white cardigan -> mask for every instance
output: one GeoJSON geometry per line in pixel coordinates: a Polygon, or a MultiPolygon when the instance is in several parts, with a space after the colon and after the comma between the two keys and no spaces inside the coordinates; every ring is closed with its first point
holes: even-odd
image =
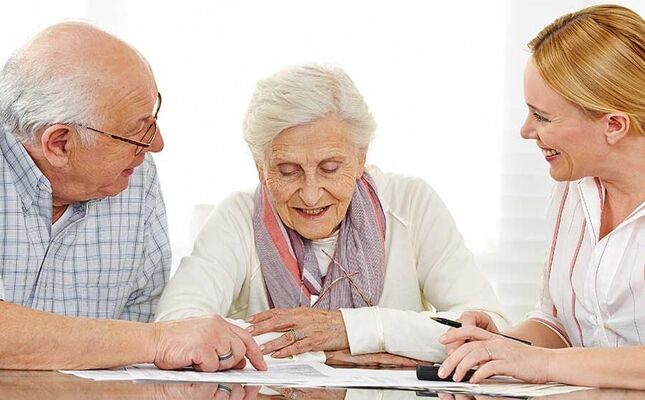
{"type": "MultiPolygon", "coordinates": [[[[424,360],[439,361],[445,358],[443,346],[436,340],[448,328],[429,319],[433,314],[456,319],[464,310],[480,310],[488,312],[502,330],[508,322],[488,281],[476,265],[471,252],[466,248],[449,212],[439,197],[429,185],[421,179],[386,173],[372,167],[367,169],[372,176],[386,216],[386,273],[383,291],[378,306],[341,310],[346,328],[352,354],[386,352],[424,360]]],[[[163,293],[157,312],[157,320],[170,320],[193,316],[218,314],[234,319],[241,319],[269,308],[267,297],[259,262],[255,249],[252,221],[254,206],[253,191],[234,193],[213,210],[198,236],[192,254],[182,259],[180,266],[163,293]]]]}

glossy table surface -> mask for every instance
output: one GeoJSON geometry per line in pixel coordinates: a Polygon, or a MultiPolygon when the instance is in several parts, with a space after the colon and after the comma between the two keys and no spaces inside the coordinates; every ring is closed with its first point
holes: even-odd
{"type": "MultiPolygon", "coordinates": [[[[257,400],[278,399],[301,400],[370,399],[396,400],[401,399],[415,399],[419,400],[435,398],[460,400],[465,399],[492,399],[493,397],[442,394],[418,393],[414,391],[381,389],[336,389],[314,388],[297,388],[266,386],[262,387],[252,386],[231,385],[223,388],[211,383],[170,383],[154,382],[136,383],[129,381],[91,381],[51,371],[12,371],[0,370],[0,400],[9,399],[21,400],[26,399],[145,399],[165,400],[170,399],[212,399],[223,400],[232,399],[257,400]]],[[[645,399],[645,392],[618,390],[594,390],[547,397],[540,397],[540,399],[621,399],[625,400],[638,399],[645,399]]]]}

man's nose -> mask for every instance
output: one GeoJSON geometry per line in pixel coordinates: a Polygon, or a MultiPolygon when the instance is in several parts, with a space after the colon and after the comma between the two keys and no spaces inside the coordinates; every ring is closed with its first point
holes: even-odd
{"type": "Polygon", "coordinates": [[[164,142],[160,128],[157,128],[157,133],[152,143],[151,142],[151,146],[146,149],[147,151],[156,153],[161,151],[164,147],[164,142]]]}

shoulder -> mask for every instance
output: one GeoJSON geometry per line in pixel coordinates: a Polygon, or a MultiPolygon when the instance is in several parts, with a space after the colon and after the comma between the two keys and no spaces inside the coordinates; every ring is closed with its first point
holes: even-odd
{"type": "Polygon", "coordinates": [[[438,196],[434,189],[422,178],[393,173],[384,172],[374,166],[369,166],[365,169],[372,177],[376,185],[376,189],[384,209],[392,211],[400,215],[409,214],[411,208],[424,205],[438,198],[438,196]]]}
{"type": "Polygon", "coordinates": [[[254,190],[234,191],[217,204],[209,204],[199,205],[204,209],[210,210],[203,213],[208,216],[204,222],[202,232],[208,232],[233,229],[252,232],[252,223],[254,208],[254,190]]]}

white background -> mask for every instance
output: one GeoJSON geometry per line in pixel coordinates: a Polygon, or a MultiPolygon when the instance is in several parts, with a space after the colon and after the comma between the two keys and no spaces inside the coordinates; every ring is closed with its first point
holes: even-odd
{"type": "MultiPolygon", "coordinates": [[[[526,114],[522,96],[522,73],[528,54],[525,44],[543,27],[562,14],[600,2],[579,0],[419,1],[279,0],[196,1],[105,0],[23,1],[4,2],[0,26],[0,60],[5,60],[14,49],[47,25],[64,20],[83,19],[115,34],[139,49],[151,63],[164,99],[159,121],[167,147],[156,157],[167,205],[175,267],[181,257],[190,251],[192,210],[197,203],[215,203],[232,191],[254,187],[257,183],[253,162],[242,138],[241,123],[256,81],[286,65],[312,61],[338,63],[351,75],[370,106],[379,126],[367,160],[384,170],[424,177],[440,194],[452,212],[466,240],[514,318],[520,318],[533,302],[544,253],[543,222],[544,200],[551,185],[546,165],[533,143],[521,141],[518,130],[526,114]]],[[[643,14],[645,2],[641,0],[617,1],[643,14]]]]}

